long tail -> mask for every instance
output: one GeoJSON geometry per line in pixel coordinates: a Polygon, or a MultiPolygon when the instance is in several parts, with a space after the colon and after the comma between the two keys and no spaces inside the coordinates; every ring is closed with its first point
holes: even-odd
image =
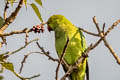
{"type": "Polygon", "coordinates": [[[86,63],[86,79],[89,80],[89,69],[88,60],[86,63]]]}
{"type": "MultiPolygon", "coordinates": [[[[78,69],[74,70],[71,74],[70,77],[71,79],[69,80],[85,80],[85,74],[90,74],[86,72],[88,72],[88,71],[87,67],[88,69],[87,65],[88,67],[87,59],[85,59],[83,63],[80,63],[78,69]]],[[[89,75],[87,75],[87,80],[89,80],[88,77],[89,79],[89,75]]]]}

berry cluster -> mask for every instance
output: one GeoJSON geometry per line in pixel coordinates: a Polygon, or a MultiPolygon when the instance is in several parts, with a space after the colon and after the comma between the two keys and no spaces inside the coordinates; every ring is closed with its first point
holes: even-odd
{"type": "Polygon", "coordinates": [[[42,32],[43,33],[44,32],[44,28],[42,24],[34,26],[33,25],[32,31],[36,32],[34,33],[38,33],[42,32]]]}

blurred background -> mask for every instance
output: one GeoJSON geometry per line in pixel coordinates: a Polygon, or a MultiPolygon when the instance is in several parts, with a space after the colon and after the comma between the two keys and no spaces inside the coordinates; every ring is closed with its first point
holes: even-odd
{"type": "MultiPolygon", "coordinates": [[[[75,25],[79,27],[81,27],[87,30],[92,32],[97,33],[97,31],[94,25],[92,19],[95,15],[101,27],[101,29],[104,22],[106,23],[106,27],[105,31],[109,27],[118,19],[120,19],[120,9],[119,11],[120,4],[120,0],[42,0],[43,6],[44,7],[39,7],[39,10],[41,13],[43,20],[47,22],[48,18],[54,14],[61,14],[65,16],[68,19],[75,25]]],[[[105,47],[103,42],[99,45],[89,53],[89,59],[88,57],[90,72],[90,80],[119,80],[120,78],[120,65],[118,65],[112,55],[106,47],[105,47]]],[[[36,74],[40,74],[40,77],[32,79],[35,80],[55,80],[55,72],[57,64],[57,63],[50,60],[45,56],[43,55],[37,54],[33,54],[28,57],[26,62],[24,65],[21,75],[25,77],[29,77],[36,74]]],[[[18,15],[15,20],[5,31],[6,32],[10,32],[14,30],[21,30],[27,27],[28,28],[32,28],[33,26],[41,23],[40,21],[33,10],[30,5],[28,5],[26,10],[25,4],[21,9],[18,15]]],[[[35,38],[39,38],[39,43],[46,51],[50,51],[50,55],[54,57],[54,58],[58,58],[55,49],[54,32],[49,33],[45,26],[45,32],[39,34],[29,33],[29,40],[31,40],[35,38]]],[[[15,67],[15,71],[19,73],[20,66],[25,54],[26,54],[32,51],[39,51],[39,49],[36,44],[37,43],[33,43],[31,44],[21,51],[13,55],[8,58],[8,61],[13,63],[15,67]]],[[[19,35],[15,35],[8,37],[7,38],[7,46],[3,46],[0,50],[0,54],[1,53],[8,51],[13,51],[13,50],[17,49],[25,44],[25,34],[21,34],[19,35]]],[[[111,31],[109,35],[106,37],[108,41],[120,58],[120,42],[119,44],[120,38],[119,36],[120,32],[120,25],[118,25],[115,29],[111,31]]],[[[5,70],[3,74],[0,74],[4,76],[4,80],[20,80],[11,72],[7,70],[5,70]]],[[[99,38],[94,37],[90,35],[84,33],[88,45],[89,45],[96,42],[99,38]]],[[[5,5],[4,0],[0,0],[0,16],[3,16],[3,12],[4,8],[5,5]]],[[[7,16],[8,16],[15,10],[15,6],[17,6],[17,3],[15,3],[14,6],[9,8],[7,12],[7,16]]],[[[64,74],[64,72],[61,66],[59,73],[59,80],[64,74]]],[[[35,1],[32,0],[28,0],[28,4],[29,4],[35,1]]]]}

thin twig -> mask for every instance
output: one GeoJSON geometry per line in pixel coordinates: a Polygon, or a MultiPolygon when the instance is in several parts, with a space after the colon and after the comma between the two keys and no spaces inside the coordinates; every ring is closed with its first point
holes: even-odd
{"type": "Polygon", "coordinates": [[[86,33],[94,36],[99,37],[99,35],[88,31],[82,28],[78,28],[81,30],[86,33]]]}
{"type": "Polygon", "coordinates": [[[120,19],[119,19],[113,23],[112,26],[111,25],[105,33],[105,36],[113,29],[120,23],[120,19]]]}
{"type": "Polygon", "coordinates": [[[29,44],[35,41],[36,41],[40,40],[37,38],[35,39],[28,42],[28,43],[21,47],[13,51],[12,52],[8,51],[4,53],[2,53],[6,58],[5,59],[11,55],[16,53],[27,47],[29,44]]]}
{"type": "Polygon", "coordinates": [[[35,41],[36,41],[40,40],[37,38],[35,39],[28,42],[28,43],[16,50],[11,52],[9,52],[9,55],[15,54],[16,53],[27,47],[29,44],[35,41]]]}
{"type": "Polygon", "coordinates": [[[40,52],[35,52],[37,51],[33,52],[29,52],[28,54],[24,55],[24,57],[22,61],[21,62],[21,66],[19,71],[19,75],[21,73],[24,66],[24,64],[26,61],[26,60],[30,54],[37,53],[43,54],[40,52]]]}
{"type": "Polygon", "coordinates": [[[27,78],[26,79],[30,80],[34,78],[36,78],[40,76],[40,74],[38,74],[31,77],[27,78]]]}
{"type": "Polygon", "coordinates": [[[103,40],[105,45],[109,50],[112,54],[113,56],[116,60],[119,65],[120,65],[120,59],[117,55],[117,52],[116,54],[113,48],[112,48],[105,38],[104,36],[103,40]]]}
{"type": "Polygon", "coordinates": [[[19,74],[14,71],[13,73],[19,78],[22,80],[29,80],[40,76],[40,74],[36,75],[31,76],[33,77],[29,77],[27,78],[23,77],[19,74]]]}
{"type": "Polygon", "coordinates": [[[83,62],[86,57],[88,57],[88,53],[89,53],[92,47],[92,43],[86,50],[83,54],[83,55],[79,57],[75,64],[70,66],[67,71],[61,79],[61,80],[65,80],[73,71],[75,69],[77,69],[78,65],[83,62]]]}
{"type": "Polygon", "coordinates": [[[20,1],[17,7],[13,13],[6,19],[4,24],[3,25],[0,29],[0,33],[3,33],[4,31],[9,25],[11,23],[14,21],[18,13],[22,6],[24,0],[20,0],[20,1]]]}
{"type": "Polygon", "coordinates": [[[29,55],[24,55],[24,58],[22,62],[21,61],[21,66],[19,71],[19,75],[21,73],[25,62],[28,56],[29,55]]]}
{"type": "Polygon", "coordinates": [[[67,38],[67,40],[62,53],[60,59],[60,60],[56,69],[56,75],[55,79],[58,80],[58,74],[60,66],[61,63],[65,54],[65,52],[69,42],[69,38],[67,38]]]}
{"type": "Polygon", "coordinates": [[[104,22],[102,29],[102,33],[105,34],[105,26],[106,26],[104,22]]]}
{"type": "Polygon", "coordinates": [[[97,30],[99,34],[101,33],[98,22],[97,21],[95,15],[93,18],[93,21],[96,26],[97,30]]]}
{"type": "Polygon", "coordinates": [[[36,43],[38,47],[41,51],[43,55],[47,56],[49,59],[50,60],[57,62],[59,62],[59,60],[54,58],[48,54],[50,54],[48,51],[46,52],[43,47],[40,46],[38,42],[36,42],[36,43]]]}
{"type": "Polygon", "coordinates": [[[75,68],[76,69],[77,68],[71,65],[68,69],[68,70],[61,79],[61,80],[65,80],[72,72],[75,68]]]}
{"type": "Polygon", "coordinates": [[[67,69],[71,66],[68,64],[67,63],[63,58],[61,63],[65,66],[64,67],[67,69]]]}
{"type": "Polygon", "coordinates": [[[25,62],[26,62],[26,60],[29,55],[29,54],[25,55],[24,54],[24,58],[22,62],[21,63],[21,68],[20,66],[19,75],[21,73],[25,62]]]}
{"type": "Polygon", "coordinates": [[[10,36],[16,34],[20,34],[28,32],[31,32],[33,30],[26,28],[25,29],[18,31],[12,31],[8,33],[4,33],[0,34],[0,37],[6,36],[10,36]]]}
{"type": "Polygon", "coordinates": [[[31,29],[29,30],[28,29],[24,32],[26,32],[25,40],[25,44],[27,44],[29,35],[28,36],[29,31],[32,31],[31,29]]]}
{"type": "Polygon", "coordinates": [[[9,3],[8,0],[5,4],[4,13],[3,12],[4,20],[6,20],[6,15],[7,9],[10,7],[8,5],[9,3]]]}
{"type": "MultiPolygon", "coordinates": [[[[113,56],[116,60],[119,65],[120,63],[120,59],[117,55],[113,49],[107,41],[105,37],[113,28],[114,30],[114,26],[115,27],[120,23],[120,19],[116,21],[115,21],[112,26],[108,28],[108,29],[104,34],[103,32],[105,31],[99,31],[100,29],[98,31],[100,36],[103,41],[105,45],[109,50],[112,54],[113,56]]],[[[99,25],[96,24],[98,24],[96,20],[96,19],[93,18],[95,24],[97,25],[95,26],[99,28],[99,25]]],[[[104,26],[105,26],[104,24],[103,28],[104,26]]],[[[103,30],[104,30],[105,29],[103,29],[103,30]]]]}
{"type": "Polygon", "coordinates": [[[102,40],[102,38],[101,38],[92,46],[91,50],[98,46],[102,40]]]}

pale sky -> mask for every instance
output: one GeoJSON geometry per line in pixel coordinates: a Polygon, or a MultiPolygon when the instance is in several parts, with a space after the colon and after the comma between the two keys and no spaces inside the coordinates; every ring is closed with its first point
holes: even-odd
{"type": "MultiPolygon", "coordinates": [[[[106,23],[106,30],[114,22],[118,19],[120,19],[120,9],[119,11],[120,4],[120,0],[42,0],[43,4],[43,8],[42,8],[38,5],[42,16],[44,21],[48,21],[47,20],[51,15],[56,14],[61,14],[65,16],[67,18],[74,24],[79,27],[81,27],[89,31],[94,32],[96,33],[97,31],[94,25],[92,19],[95,15],[101,27],[104,22],[106,23]]],[[[89,53],[89,58],[88,58],[90,70],[90,80],[119,80],[120,78],[120,65],[117,64],[116,61],[106,47],[105,47],[103,41],[100,45],[89,53]]],[[[36,74],[40,74],[40,77],[33,79],[34,80],[55,80],[55,72],[57,64],[54,62],[49,60],[46,56],[38,54],[33,54],[28,57],[28,58],[24,66],[22,74],[25,77],[29,77],[36,74]]],[[[25,6],[23,6],[14,22],[13,22],[5,32],[9,32],[13,30],[21,30],[27,27],[27,28],[31,28],[35,25],[40,24],[39,20],[30,6],[28,5],[27,10],[26,10],[25,6]]],[[[29,40],[31,40],[35,38],[39,38],[40,40],[39,41],[40,45],[44,47],[46,51],[50,51],[51,55],[55,58],[57,58],[57,57],[54,44],[54,32],[49,33],[46,28],[44,33],[37,34],[31,33],[29,35],[29,40]]],[[[25,49],[15,54],[8,58],[8,61],[13,63],[15,66],[15,71],[18,72],[21,64],[21,62],[25,54],[32,51],[39,51],[39,50],[35,43],[32,43],[25,49]]],[[[7,37],[7,41],[8,45],[3,47],[0,51],[0,53],[2,53],[8,51],[12,51],[18,48],[23,45],[24,45],[25,40],[24,39],[25,35],[21,35],[16,35],[9,37],[7,37]]],[[[107,39],[110,44],[114,49],[116,53],[120,56],[120,48],[119,50],[120,45],[119,43],[120,39],[119,37],[120,31],[119,24],[115,29],[111,31],[111,32],[107,37],[107,39]]],[[[7,70],[6,69],[2,75],[6,78],[3,80],[20,80],[11,72],[7,70]]],[[[99,39],[84,33],[88,46],[89,44],[94,43],[99,39]]],[[[3,16],[4,2],[4,0],[1,0],[0,7],[0,16],[3,16]]],[[[61,68],[59,72],[59,78],[61,78],[64,74],[64,72],[61,66],[61,68]]],[[[13,11],[14,6],[8,10],[8,15],[13,11]]],[[[30,3],[34,2],[33,0],[29,0],[28,4],[29,2],[30,3]]]]}

